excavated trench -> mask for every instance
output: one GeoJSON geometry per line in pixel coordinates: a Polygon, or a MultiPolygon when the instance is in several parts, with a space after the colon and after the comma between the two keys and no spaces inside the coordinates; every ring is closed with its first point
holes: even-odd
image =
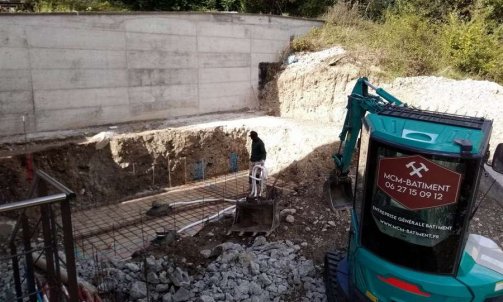
{"type": "MultiPolygon", "coordinates": [[[[147,194],[161,192],[164,188],[176,186],[237,171],[248,170],[250,141],[247,136],[249,131],[256,130],[264,141],[268,152],[267,166],[271,173],[281,173],[284,181],[296,184],[311,182],[314,177],[323,177],[331,168],[330,154],[335,150],[335,131],[326,131],[329,126],[311,122],[297,122],[292,120],[249,114],[240,114],[233,120],[123,134],[104,132],[90,138],[78,141],[61,142],[55,147],[44,148],[42,143],[30,146],[38,151],[31,153],[34,167],[44,170],[77,193],[76,204],[82,207],[117,202],[147,194]]],[[[25,198],[29,187],[29,176],[30,172],[27,155],[23,154],[5,156],[0,161],[0,200],[11,201],[25,198]]]]}
{"type": "MultiPolygon", "coordinates": [[[[28,189],[29,167],[25,154],[32,154],[35,167],[46,171],[51,175],[60,180],[77,193],[77,203],[82,205],[113,202],[145,194],[157,192],[163,188],[178,185],[235,171],[247,169],[250,144],[247,133],[252,130],[258,131],[266,145],[268,154],[267,167],[273,173],[280,173],[283,179],[298,185],[316,182],[333,168],[331,156],[336,149],[338,135],[343,123],[347,98],[357,78],[363,75],[368,76],[379,85],[379,70],[363,64],[341,48],[335,47],[321,52],[295,56],[294,63],[287,66],[276,64],[260,64],[260,112],[241,112],[211,115],[168,122],[156,121],[135,125],[118,125],[114,127],[88,130],[86,134],[69,132],[73,139],[54,140],[59,134],[49,134],[50,141],[33,142],[28,144],[0,144],[0,200],[5,202],[25,198],[28,189]]],[[[437,111],[484,116],[493,119],[494,127],[491,142],[491,151],[502,139],[503,120],[500,119],[502,107],[495,108],[493,104],[503,102],[502,87],[494,83],[468,80],[457,81],[434,77],[400,78],[389,84],[380,84],[387,90],[409,104],[437,111]]]]}
{"type": "MultiPolygon", "coordinates": [[[[0,143],[0,202],[8,202],[25,198],[29,189],[30,167],[28,153],[33,159],[34,167],[44,170],[77,193],[75,205],[80,208],[94,207],[164,192],[167,188],[247,169],[250,146],[249,131],[256,130],[265,143],[267,151],[266,166],[271,173],[293,188],[305,188],[283,200],[284,210],[297,211],[294,222],[283,224],[273,238],[300,242],[304,255],[319,261],[323,258],[324,251],[346,243],[349,229],[347,216],[332,213],[319,199],[323,182],[333,166],[331,156],[338,148],[338,135],[344,119],[346,98],[358,76],[369,75],[375,79],[377,72],[365,67],[338,49],[314,54],[287,67],[275,65],[265,66],[261,78],[260,107],[264,112],[240,112],[183,119],[170,123],[160,121],[137,125],[121,125],[72,133],[70,138],[55,140],[56,134],[48,139],[24,144],[0,143]],[[266,69],[281,70],[275,77],[269,74],[266,69]]],[[[433,110],[464,114],[458,108],[472,112],[476,106],[479,114],[494,119],[493,142],[500,142],[502,135],[501,108],[487,105],[503,101],[503,88],[493,83],[470,81],[455,81],[432,77],[401,79],[383,87],[403,100],[416,106],[433,105],[433,110]]],[[[488,200],[481,207],[471,226],[474,232],[490,237],[501,245],[503,241],[500,205],[488,200]]],[[[226,241],[230,239],[217,231],[218,224],[206,230],[203,235],[178,242],[171,256],[176,252],[193,260],[201,257],[199,248],[212,248],[210,241],[216,237],[226,241]]],[[[117,207],[112,205],[110,212],[116,211],[117,207]]]]}

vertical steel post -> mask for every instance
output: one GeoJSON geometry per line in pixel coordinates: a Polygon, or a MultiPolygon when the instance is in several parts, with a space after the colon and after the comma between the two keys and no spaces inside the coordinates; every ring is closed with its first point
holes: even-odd
{"type": "Polygon", "coordinates": [[[51,204],[49,205],[48,206],[48,212],[51,224],[52,238],[52,250],[54,255],[55,265],[55,279],[56,283],[61,290],[62,283],[60,271],[60,261],[58,251],[57,241],[58,241],[57,229],[57,225],[55,215],[53,209],[53,205],[51,204]]]}
{"type": "Polygon", "coordinates": [[[36,290],[34,276],[33,261],[33,257],[31,251],[32,247],[31,246],[31,235],[28,218],[25,213],[22,213],[21,222],[22,224],[24,249],[26,265],[26,278],[28,291],[30,294],[29,301],[36,302],[36,290]]]}
{"type": "Polygon", "coordinates": [[[12,260],[13,275],[15,286],[17,301],[18,302],[23,302],[22,295],[23,295],[19,270],[20,269],[19,264],[16,245],[14,240],[10,242],[10,249],[12,260]]]}
{"type": "Polygon", "coordinates": [[[50,291],[49,302],[60,302],[60,292],[59,283],[57,282],[55,268],[55,262],[58,259],[54,259],[54,245],[51,228],[49,209],[50,205],[42,205],[41,208],[42,228],[45,250],[45,258],[47,266],[46,268],[47,278],[49,285],[50,291]]]}
{"type": "Polygon", "coordinates": [[[69,195],[66,200],[60,203],[62,225],[63,231],[63,241],[65,252],[66,263],[66,267],[68,278],[67,282],[70,301],[79,301],[78,292],[77,273],[76,269],[74,247],[73,232],[72,227],[71,212],[70,201],[76,196],[72,195],[69,195]]]}

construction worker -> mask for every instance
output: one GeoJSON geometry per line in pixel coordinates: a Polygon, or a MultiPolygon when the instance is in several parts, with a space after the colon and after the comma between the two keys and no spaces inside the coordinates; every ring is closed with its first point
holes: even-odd
{"type": "Polygon", "coordinates": [[[267,155],[263,141],[259,138],[257,132],[253,131],[251,131],[249,135],[252,141],[251,149],[251,153],[249,167],[249,181],[250,187],[251,189],[252,179],[251,179],[253,167],[256,165],[264,166],[264,165],[266,158],[266,153],[267,155]]]}

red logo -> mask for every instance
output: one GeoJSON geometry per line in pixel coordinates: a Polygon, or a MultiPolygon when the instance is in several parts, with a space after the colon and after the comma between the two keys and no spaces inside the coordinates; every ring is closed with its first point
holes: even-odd
{"type": "Polygon", "coordinates": [[[461,179],[461,174],[448,169],[428,160],[420,155],[392,158],[383,158],[379,160],[377,186],[384,192],[392,198],[404,206],[412,210],[424,209],[448,205],[457,202],[458,195],[461,179]]]}

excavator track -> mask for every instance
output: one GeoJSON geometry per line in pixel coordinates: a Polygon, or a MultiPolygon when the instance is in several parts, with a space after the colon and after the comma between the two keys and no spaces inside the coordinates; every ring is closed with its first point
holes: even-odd
{"type": "Polygon", "coordinates": [[[324,278],[327,300],[329,302],[349,302],[348,299],[344,295],[337,278],[338,268],[340,262],[344,257],[346,253],[344,250],[336,250],[329,252],[325,255],[324,278]]]}

